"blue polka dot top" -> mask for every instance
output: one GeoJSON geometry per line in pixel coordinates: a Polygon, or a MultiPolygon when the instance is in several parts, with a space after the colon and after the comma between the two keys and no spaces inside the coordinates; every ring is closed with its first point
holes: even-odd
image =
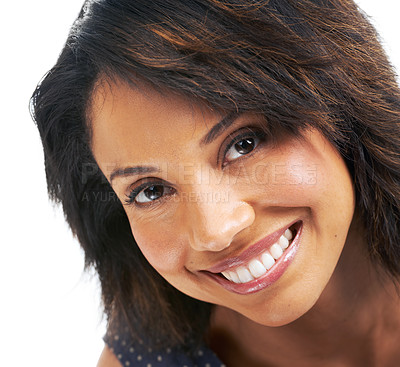
{"type": "Polygon", "coordinates": [[[104,338],[104,341],[120,362],[123,367],[139,366],[148,367],[225,367],[212,350],[205,346],[198,349],[192,355],[188,355],[181,347],[171,348],[167,348],[160,350],[153,351],[151,348],[147,348],[143,343],[136,343],[135,345],[129,337],[129,334],[126,329],[118,333],[111,334],[107,333],[104,338]]]}

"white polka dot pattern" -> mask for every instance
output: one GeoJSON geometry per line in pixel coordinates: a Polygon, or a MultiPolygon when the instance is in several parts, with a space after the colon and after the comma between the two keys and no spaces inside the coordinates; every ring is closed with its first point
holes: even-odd
{"type": "Polygon", "coordinates": [[[166,348],[162,350],[152,348],[147,345],[141,340],[135,344],[130,340],[129,334],[126,329],[123,333],[110,335],[106,334],[104,340],[112,352],[116,355],[118,359],[124,367],[136,366],[139,367],[226,367],[211,350],[205,346],[197,350],[190,355],[181,348],[166,348]]]}

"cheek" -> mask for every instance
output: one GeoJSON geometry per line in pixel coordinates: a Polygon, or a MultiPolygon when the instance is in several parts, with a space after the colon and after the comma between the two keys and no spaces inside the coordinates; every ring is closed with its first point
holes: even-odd
{"type": "Polygon", "coordinates": [[[287,168],[282,175],[286,189],[285,194],[288,203],[293,202],[297,206],[309,207],[315,239],[320,245],[316,247],[316,251],[330,251],[336,260],[338,252],[345,242],[350,225],[353,217],[355,205],[355,194],[351,177],[345,163],[331,145],[325,145],[316,151],[307,149],[299,149],[296,154],[288,155],[287,168]],[[321,243],[330,244],[325,248],[321,243]]]}
{"type": "Polygon", "coordinates": [[[317,203],[326,198],[325,194],[329,192],[331,181],[327,175],[326,169],[319,160],[315,159],[309,155],[305,159],[305,154],[298,153],[285,155],[284,159],[277,157],[266,164],[259,164],[251,171],[252,181],[256,183],[257,191],[265,195],[265,200],[284,207],[289,206],[309,206],[314,203],[317,203]]]}
{"type": "Polygon", "coordinates": [[[257,184],[257,196],[265,204],[283,208],[291,207],[296,208],[302,207],[309,209],[315,226],[328,227],[333,231],[338,231],[342,228],[346,229],[350,222],[354,211],[355,197],[351,177],[343,160],[332,146],[322,141],[315,145],[307,145],[294,141],[269,155],[268,164],[259,164],[252,169],[252,177],[257,184]]]}
{"type": "Polygon", "coordinates": [[[183,270],[187,255],[183,243],[179,238],[179,231],[176,225],[173,231],[164,227],[155,225],[131,224],[131,229],[136,242],[145,257],[152,266],[162,275],[175,273],[183,270]]]}

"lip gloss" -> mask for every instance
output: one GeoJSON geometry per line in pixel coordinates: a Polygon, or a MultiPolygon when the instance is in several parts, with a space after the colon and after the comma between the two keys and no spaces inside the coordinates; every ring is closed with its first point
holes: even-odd
{"type": "Polygon", "coordinates": [[[301,223],[297,229],[296,234],[289,246],[275,263],[265,274],[258,278],[245,283],[236,283],[227,279],[218,273],[235,268],[246,263],[256,256],[264,252],[270,248],[288,228],[297,222],[294,223],[279,230],[259,241],[237,257],[227,259],[208,269],[203,272],[220,285],[227,290],[235,293],[244,295],[254,293],[266,288],[276,282],[283,274],[293,260],[299,247],[303,224],[301,223]]]}

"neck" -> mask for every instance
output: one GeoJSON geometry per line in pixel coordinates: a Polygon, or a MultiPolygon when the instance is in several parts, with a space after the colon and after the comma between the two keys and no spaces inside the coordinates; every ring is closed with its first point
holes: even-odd
{"type": "Polygon", "coordinates": [[[394,361],[400,360],[397,342],[400,338],[400,301],[394,283],[387,275],[368,259],[365,248],[365,242],[361,233],[353,228],[350,232],[340,259],[334,272],[326,288],[313,308],[297,320],[287,325],[273,328],[260,325],[229,309],[219,306],[215,308],[210,331],[210,345],[228,366],[285,366],[289,365],[304,366],[323,366],[361,365],[365,366],[388,365],[396,365],[394,361]],[[231,351],[236,351],[235,356],[231,351]]]}

